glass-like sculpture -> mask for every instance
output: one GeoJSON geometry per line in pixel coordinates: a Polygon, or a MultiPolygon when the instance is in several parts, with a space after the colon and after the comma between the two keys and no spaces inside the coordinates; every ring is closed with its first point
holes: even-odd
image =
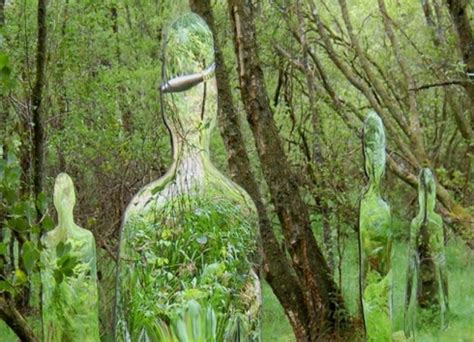
{"type": "Polygon", "coordinates": [[[363,148],[365,164],[365,171],[368,178],[368,185],[360,201],[359,226],[360,260],[360,279],[361,299],[367,341],[391,341],[392,328],[391,319],[391,290],[392,284],[391,261],[391,249],[392,245],[391,232],[391,215],[389,206],[383,199],[381,195],[381,180],[384,174],[386,158],[385,151],[385,135],[382,120],[375,112],[369,112],[364,125],[363,148]]]}
{"type": "Polygon", "coordinates": [[[254,271],[258,264],[258,252],[257,215],[253,202],[243,190],[220,173],[211,163],[209,153],[210,133],[216,119],[217,103],[217,91],[213,74],[214,64],[213,36],[205,23],[199,16],[190,13],[181,17],[170,26],[164,40],[164,77],[166,81],[161,87],[162,108],[165,114],[165,122],[171,134],[173,147],[173,162],[167,173],[161,178],[145,187],[133,198],[126,211],[121,235],[118,277],[115,334],[117,341],[256,341],[260,339],[259,325],[261,300],[259,279],[254,271]]]}
{"type": "Polygon", "coordinates": [[[418,197],[419,207],[418,215],[412,220],[410,228],[410,238],[405,309],[405,333],[407,337],[414,336],[417,326],[437,326],[441,328],[446,328],[448,324],[449,303],[448,298],[448,285],[444,247],[443,223],[441,216],[435,213],[436,193],[436,186],[431,169],[426,168],[421,170],[419,177],[418,197]]]}
{"type": "Polygon", "coordinates": [[[73,210],[76,200],[73,182],[67,174],[61,172],[56,179],[54,189],[54,202],[58,215],[58,226],[43,236],[41,240],[43,248],[41,254],[42,268],[41,272],[42,290],[42,310],[44,341],[51,342],[75,341],[92,342],[99,341],[98,294],[97,281],[95,240],[91,232],[76,225],[73,218],[73,210]]]}

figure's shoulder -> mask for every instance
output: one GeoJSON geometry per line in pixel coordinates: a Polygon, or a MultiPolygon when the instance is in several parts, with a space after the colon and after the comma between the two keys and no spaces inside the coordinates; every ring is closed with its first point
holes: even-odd
{"type": "Polygon", "coordinates": [[[77,244],[81,246],[84,246],[95,245],[95,239],[93,233],[89,230],[81,227],[75,224],[73,228],[73,229],[70,230],[70,235],[67,237],[73,241],[74,241],[73,244],[77,244]]]}
{"type": "Polygon", "coordinates": [[[234,203],[237,208],[249,215],[256,215],[257,212],[255,204],[251,197],[242,187],[220,172],[216,168],[215,172],[217,173],[210,178],[212,185],[213,190],[219,193],[219,197],[231,203],[234,203]]]}
{"type": "Polygon", "coordinates": [[[56,239],[56,229],[53,229],[53,230],[46,232],[43,234],[40,240],[42,246],[47,248],[54,247],[57,243],[54,242],[58,239],[56,239]]]}
{"type": "Polygon", "coordinates": [[[124,218],[125,220],[133,214],[145,209],[149,204],[157,199],[166,189],[169,185],[171,180],[168,174],[142,187],[136,195],[132,199],[128,205],[125,211],[124,218]]]}
{"type": "Polygon", "coordinates": [[[443,226],[443,220],[441,216],[435,212],[433,212],[432,214],[431,212],[430,219],[431,223],[438,228],[442,228],[443,226]]]}

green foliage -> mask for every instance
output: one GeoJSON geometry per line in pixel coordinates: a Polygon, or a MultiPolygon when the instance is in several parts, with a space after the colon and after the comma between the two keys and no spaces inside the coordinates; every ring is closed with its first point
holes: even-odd
{"type": "Polygon", "coordinates": [[[168,77],[174,77],[199,72],[205,69],[211,64],[214,59],[213,39],[212,34],[203,19],[194,13],[180,16],[168,29],[166,35],[165,49],[167,52],[165,58],[166,68],[168,77]]]}
{"type": "Polygon", "coordinates": [[[54,249],[46,243],[42,256],[44,267],[42,271],[43,295],[43,321],[45,341],[55,341],[74,340],[80,338],[85,341],[99,341],[98,310],[98,297],[95,273],[95,255],[85,259],[84,253],[86,242],[75,239],[68,239],[65,243],[61,242],[54,249]]]}
{"type": "MultiPolygon", "coordinates": [[[[132,216],[125,225],[121,255],[122,262],[120,274],[121,289],[119,310],[123,310],[123,322],[119,322],[122,329],[129,331],[137,340],[142,334],[142,325],[148,332],[163,328],[164,321],[175,329],[183,325],[176,317],[180,317],[184,309],[190,310],[189,315],[199,311],[193,303],[211,308],[217,317],[216,329],[217,341],[221,341],[224,335],[236,329],[237,317],[240,333],[253,330],[257,321],[250,322],[247,316],[254,304],[256,294],[252,292],[255,280],[250,274],[252,263],[247,252],[256,249],[253,221],[248,220],[248,211],[241,204],[222,199],[217,200],[205,197],[192,197],[185,195],[174,199],[159,210],[152,209],[144,214],[132,216]]],[[[177,334],[181,341],[187,341],[184,335],[177,334]]]]}
{"type": "Polygon", "coordinates": [[[21,168],[16,155],[17,150],[14,145],[9,144],[7,156],[0,155],[0,227],[1,231],[0,252],[0,292],[7,292],[15,297],[37,277],[41,247],[37,245],[35,238],[43,231],[50,229],[51,219],[46,215],[47,207],[44,195],[39,196],[35,202],[30,196],[21,194],[21,168]],[[15,236],[20,236],[22,240],[21,246],[16,242],[15,236]],[[37,218],[38,214],[42,215],[38,223],[37,218]]]}
{"type": "MultiPolygon", "coordinates": [[[[157,336],[157,340],[161,341],[180,342],[204,342],[208,341],[215,342],[222,340],[222,335],[218,340],[217,331],[217,319],[214,310],[210,307],[202,307],[196,300],[191,300],[182,307],[182,311],[176,318],[171,321],[169,325],[162,321],[158,323],[157,336]]],[[[148,333],[149,336],[153,336],[148,333]]]]}
{"type": "MultiPolygon", "coordinates": [[[[159,116],[157,85],[161,83],[161,42],[164,25],[187,8],[187,1],[105,1],[50,1],[48,5],[48,46],[47,85],[43,102],[43,117],[48,141],[46,155],[46,192],[51,190],[51,177],[64,170],[74,174],[84,199],[77,213],[80,221],[108,244],[110,250],[115,251],[123,206],[142,185],[162,174],[170,158],[170,146],[159,116]],[[113,30],[113,8],[117,14],[117,32],[113,30]]],[[[369,106],[368,101],[345,78],[329,59],[307,9],[309,2],[301,2],[308,46],[320,62],[327,81],[336,91],[343,109],[335,109],[318,76],[319,69],[301,54],[302,49],[289,30],[290,24],[297,29],[299,22],[294,10],[295,1],[254,2],[261,65],[284,146],[299,181],[299,188],[310,207],[318,241],[323,243],[321,208],[314,203],[317,195],[328,208],[333,237],[346,236],[348,247],[343,259],[342,286],[350,307],[356,312],[358,289],[354,287],[358,280],[353,235],[358,213],[356,209],[362,175],[359,141],[360,114],[369,106]],[[316,78],[316,111],[311,110],[305,74],[288,59],[275,52],[277,44],[287,50],[295,61],[308,63],[316,78]],[[307,161],[320,138],[325,162],[307,161]],[[340,117],[346,112],[356,130],[349,129],[340,117]],[[316,169],[317,185],[311,182],[308,166],[316,169]]],[[[34,203],[27,193],[30,186],[28,164],[31,158],[30,94],[35,75],[36,1],[7,1],[5,7],[5,26],[1,28],[0,47],[0,140],[11,143],[9,151],[23,161],[5,166],[8,162],[0,161],[0,218],[2,233],[0,244],[0,267],[7,275],[0,280],[0,291],[18,295],[37,274],[37,253],[42,248],[34,243],[40,230],[48,231],[55,227],[50,216],[42,217],[41,227],[35,224],[36,208],[45,214],[48,202],[34,203]],[[14,233],[26,238],[27,244],[19,250],[14,233]]],[[[421,128],[420,132],[440,184],[467,208],[473,209],[469,195],[473,189],[468,162],[469,142],[459,134],[455,113],[468,113],[468,102],[461,86],[451,85],[416,91],[416,106],[420,114],[421,128]]],[[[444,2],[430,0],[436,27],[427,26],[420,1],[385,1],[399,40],[401,54],[406,57],[417,86],[459,79],[464,70],[457,51],[457,38],[444,2]],[[437,46],[431,37],[439,33],[445,38],[437,46]]],[[[347,2],[355,31],[378,78],[408,115],[404,80],[382,24],[382,18],[373,1],[347,2]]],[[[472,289],[463,270],[472,270],[468,257],[459,249],[448,249],[452,293],[464,294],[452,298],[456,318],[447,332],[440,332],[439,340],[469,340],[472,334],[472,300],[472,289]]],[[[409,232],[407,218],[415,216],[414,191],[389,173],[384,181],[393,212],[393,237],[395,241],[406,241],[409,232]]],[[[318,11],[335,41],[336,52],[349,67],[365,80],[365,75],[342,22],[338,1],[317,2],[318,11]]],[[[232,89],[237,89],[236,63],[228,12],[225,1],[212,1],[232,89]]],[[[103,275],[101,280],[102,332],[110,332],[115,266],[107,251],[101,248],[98,265],[103,275]]],[[[280,230],[254,150],[250,129],[244,124],[244,134],[251,160],[275,229],[280,230]]],[[[388,152],[407,171],[416,172],[404,158],[392,136],[387,135],[388,152]]],[[[227,158],[221,142],[218,149],[213,149],[212,159],[220,161],[221,169],[226,166],[227,158]]],[[[404,283],[405,264],[403,258],[395,273],[397,294],[402,290],[396,282],[404,283]]],[[[58,268],[58,279],[71,271],[67,257],[58,268]]],[[[427,326],[419,335],[421,342],[435,339],[427,326]]],[[[395,316],[396,329],[401,329],[400,316],[395,316]]],[[[0,340],[10,341],[12,336],[0,334],[0,340]]],[[[327,257],[331,246],[321,246],[327,257]]],[[[345,246],[338,239],[335,248],[345,246]]],[[[399,246],[397,254],[403,254],[404,248],[399,246]]],[[[376,98],[380,95],[377,89],[372,88],[376,98]]],[[[395,314],[404,310],[397,306],[395,314]]],[[[213,143],[219,139],[216,132],[213,143]]]]}
{"type": "MultiPolygon", "coordinates": [[[[12,71],[12,67],[7,54],[3,53],[0,52],[0,96],[6,93],[14,87],[14,79],[11,75],[12,71]]],[[[0,35],[0,40],[3,38],[1,34],[0,35]]]]}

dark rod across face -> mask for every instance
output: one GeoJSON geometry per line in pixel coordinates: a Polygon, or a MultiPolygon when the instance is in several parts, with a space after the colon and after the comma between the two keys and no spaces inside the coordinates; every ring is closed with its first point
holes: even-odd
{"type": "Polygon", "coordinates": [[[204,20],[196,14],[190,13],[182,16],[171,25],[167,33],[164,49],[165,49],[164,59],[165,63],[165,77],[166,79],[159,89],[164,92],[178,92],[187,90],[203,81],[213,73],[214,69],[214,51],[212,34],[204,20]]]}
{"type": "Polygon", "coordinates": [[[201,143],[206,145],[208,141],[208,136],[216,117],[216,90],[214,77],[214,55],[213,36],[204,20],[194,13],[188,13],[178,18],[167,30],[164,41],[164,80],[160,87],[162,102],[166,121],[175,139],[196,141],[196,137],[201,137],[201,143]]]}

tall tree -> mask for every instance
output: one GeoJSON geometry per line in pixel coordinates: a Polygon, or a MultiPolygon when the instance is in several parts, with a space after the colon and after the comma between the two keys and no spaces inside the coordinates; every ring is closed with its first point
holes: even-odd
{"type": "MultiPolygon", "coordinates": [[[[318,33],[323,47],[330,61],[351,85],[366,98],[367,102],[382,118],[392,143],[387,160],[390,170],[403,181],[416,189],[417,183],[416,173],[422,166],[434,166],[433,154],[426,145],[421,119],[425,114],[421,106],[421,98],[417,92],[417,81],[413,75],[413,67],[408,61],[398,37],[401,32],[411,45],[414,44],[395,20],[390,16],[383,0],[378,0],[378,8],[395,64],[398,71],[397,75],[388,74],[363,45],[361,36],[356,33],[350,11],[345,0],[338,1],[343,27],[338,25],[338,31],[334,31],[321,15],[322,5],[317,4],[313,0],[308,2],[307,13],[308,21],[306,25],[308,32],[318,33]]],[[[437,197],[444,207],[443,214],[448,222],[452,222],[455,231],[470,247],[474,249],[474,233],[472,228],[473,216],[467,209],[444,185],[439,183],[437,197]]],[[[334,91],[327,76],[318,65],[321,64],[317,55],[313,53],[312,58],[319,75],[320,81],[332,99],[334,106],[343,110],[335,112],[351,127],[355,127],[346,113],[352,111],[361,122],[365,116],[355,105],[345,102],[345,110],[341,106],[341,100],[334,91]]],[[[470,116],[463,116],[462,112],[454,111],[455,122],[464,121],[469,125],[470,116]]],[[[432,72],[444,82],[443,76],[433,70],[432,72]]],[[[422,54],[421,58],[426,65],[430,65],[426,58],[422,54]]],[[[458,129],[462,132],[461,127],[465,124],[458,124],[458,129]]],[[[415,52],[420,53],[416,45],[415,52]]]]}
{"type": "MultiPolygon", "coordinates": [[[[30,342],[37,341],[37,340],[32,330],[23,316],[16,307],[15,302],[9,292],[4,292],[0,294],[0,317],[15,333],[23,341],[30,342]]],[[[1,102],[0,107],[0,121],[2,125],[6,123],[7,117],[7,111],[5,103],[7,98],[2,95],[0,97],[1,102]]],[[[1,256],[0,279],[3,281],[7,279],[6,264],[7,266],[5,254],[1,256]]],[[[4,12],[5,2],[4,0],[0,0],[0,29],[3,29],[5,24],[5,16],[4,12]]],[[[0,241],[4,243],[4,234],[7,228],[1,226],[0,231],[0,241]]],[[[2,211],[0,213],[0,223],[4,223],[7,218],[7,214],[2,211]]],[[[1,140],[0,145],[4,150],[4,158],[7,159],[5,148],[7,147],[1,140]]],[[[12,257],[13,253],[11,253],[10,258],[12,257]]]]}
{"type": "MultiPolygon", "coordinates": [[[[473,82],[474,76],[474,38],[470,21],[472,20],[469,14],[469,0],[447,0],[446,2],[455,27],[458,39],[458,46],[461,53],[462,59],[465,65],[466,81],[463,84],[467,92],[472,103],[474,103],[474,86],[473,82]]],[[[471,109],[471,118],[474,118],[474,111],[472,106],[471,109]]]]}
{"type": "Polygon", "coordinates": [[[44,156],[45,138],[44,121],[42,116],[43,91],[46,81],[45,74],[47,55],[47,26],[46,22],[47,12],[47,0],[38,0],[37,17],[37,23],[38,27],[37,40],[36,63],[36,77],[31,97],[32,107],[33,129],[33,156],[34,160],[33,185],[33,192],[36,198],[43,191],[44,175],[44,156]]]}
{"type": "Polygon", "coordinates": [[[332,277],[326,261],[316,241],[311,228],[308,209],[299,192],[298,186],[282,144],[270,105],[258,54],[254,14],[255,9],[251,2],[240,0],[229,0],[228,5],[234,33],[233,38],[237,59],[241,97],[247,114],[247,118],[254,137],[258,155],[266,182],[281,225],[292,263],[303,289],[304,301],[300,304],[307,308],[308,316],[306,340],[313,341],[331,338],[338,338],[350,324],[343,299],[332,277]]]}

